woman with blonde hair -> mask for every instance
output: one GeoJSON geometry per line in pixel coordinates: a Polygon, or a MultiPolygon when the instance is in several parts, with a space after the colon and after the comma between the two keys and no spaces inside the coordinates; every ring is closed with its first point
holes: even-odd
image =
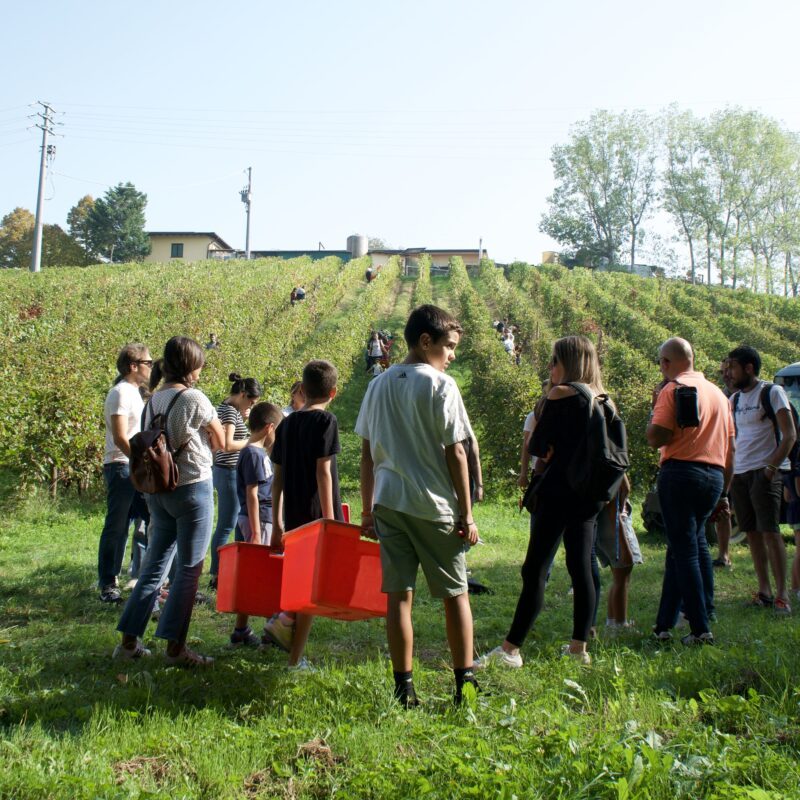
{"type": "Polygon", "coordinates": [[[588,500],[571,490],[567,477],[567,470],[572,456],[586,435],[586,424],[590,409],[587,398],[569,384],[576,383],[585,384],[595,396],[605,394],[597,352],[592,342],[584,336],[569,336],[555,341],[549,367],[552,386],[529,442],[530,454],[546,462],[546,469],[540,479],[535,513],[532,517],[531,534],[526,557],[521,571],[523,583],[515,614],[505,641],[477,662],[478,667],[493,661],[509,667],[522,667],[520,648],[542,608],[547,572],[563,535],[566,554],[566,564],[574,589],[573,638],[563,650],[582,664],[591,663],[586,647],[593,618],[596,599],[591,566],[591,556],[596,518],[604,504],[588,500]]]}

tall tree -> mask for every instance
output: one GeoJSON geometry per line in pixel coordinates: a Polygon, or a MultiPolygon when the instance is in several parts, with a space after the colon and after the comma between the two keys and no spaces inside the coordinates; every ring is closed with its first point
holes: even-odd
{"type": "MultiPolygon", "coordinates": [[[[34,215],[26,209],[17,208],[3,217],[0,223],[0,267],[25,269],[30,266],[35,220],[34,215]]],[[[75,239],[68,234],[58,225],[43,225],[42,267],[79,266],[86,264],[85,251],[75,239]]]]}
{"type": "Polygon", "coordinates": [[[89,245],[90,235],[90,214],[96,203],[91,195],[86,195],[78,201],[78,203],[70,209],[66,219],[70,235],[83,247],[89,260],[92,256],[89,245]]]}
{"type": "Polygon", "coordinates": [[[121,183],[107,191],[104,197],[97,200],[88,215],[88,242],[90,250],[108,260],[116,263],[140,260],[150,252],[150,242],[145,230],[145,211],[147,196],[130,183],[121,183]]]}
{"type": "Polygon", "coordinates": [[[558,188],[548,199],[550,206],[540,225],[541,230],[575,251],[585,253],[592,260],[602,258],[614,263],[618,261],[622,247],[627,241],[631,267],[635,262],[636,249],[643,221],[650,212],[655,195],[657,174],[655,168],[656,154],[650,121],[640,112],[616,115],[599,110],[588,119],[573,126],[569,144],[554,146],[551,158],[558,188]]]}
{"type": "Polygon", "coordinates": [[[690,258],[691,282],[696,283],[696,240],[702,229],[702,209],[707,204],[706,159],[703,138],[703,123],[694,117],[691,112],[680,112],[671,107],[666,113],[663,126],[664,134],[665,167],[663,173],[663,207],[675,222],[688,246],[690,258]]]}

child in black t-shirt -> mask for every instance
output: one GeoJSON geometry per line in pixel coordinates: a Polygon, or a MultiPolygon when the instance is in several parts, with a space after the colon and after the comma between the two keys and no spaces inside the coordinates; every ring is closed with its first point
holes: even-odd
{"type": "MultiPolygon", "coordinates": [[[[306,401],[303,407],[285,419],[278,429],[272,453],[274,475],[272,488],[273,518],[272,545],[279,547],[284,532],[322,518],[343,521],[336,456],[341,451],[336,417],[325,409],[335,396],[338,375],[335,367],[327,361],[315,360],[304,366],[302,383],[306,401]]],[[[276,645],[289,652],[289,666],[301,669],[309,668],[303,653],[309,635],[313,616],[283,612],[266,623],[265,633],[276,645]]]]}
{"type": "MultiPolygon", "coordinates": [[[[269,456],[275,441],[276,430],[284,418],[280,409],[271,403],[263,402],[252,407],[249,417],[250,435],[244,448],[240,451],[237,466],[237,491],[240,509],[236,530],[236,540],[257,544],[270,545],[272,526],[272,489],[273,471],[269,456]]],[[[247,614],[237,614],[234,630],[230,638],[231,646],[256,646],[262,643],[249,626],[247,614]]]]}

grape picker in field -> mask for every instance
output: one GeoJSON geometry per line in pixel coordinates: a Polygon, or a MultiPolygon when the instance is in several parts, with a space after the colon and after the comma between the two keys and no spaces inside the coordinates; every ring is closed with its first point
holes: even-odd
{"type": "Polygon", "coordinates": [[[104,525],[100,538],[98,556],[98,575],[101,601],[109,603],[122,602],[118,581],[126,549],[129,526],[129,513],[135,492],[130,476],[129,460],[130,452],[129,440],[140,430],[141,414],[144,406],[139,387],[148,383],[153,362],[147,347],[137,342],[124,346],[118,356],[116,364],[118,375],[106,398],[104,406],[105,429],[104,478],[107,490],[107,511],[104,525]]]}
{"type": "Polygon", "coordinates": [[[249,434],[245,419],[251,408],[262,395],[262,387],[255,378],[243,378],[237,373],[230,373],[229,378],[232,382],[229,394],[217,408],[217,415],[222,426],[224,437],[224,449],[215,452],[213,466],[213,482],[217,495],[217,520],[211,543],[210,588],[216,588],[219,562],[217,548],[226,544],[231,533],[236,525],[240,507],[237,494],[236,470],[240,451],[246,446],[249,434]]]}
{"type": "Polygon", "coordinates": [[[467,458],[462,442],[474,435],[456,382],[443,373],[454,359],[462,328],[448,312],[431,305],[422,305],[411,313],[404,332],[410,353],[403,363],[394,365],[369,384],[356,423],[356,431],[362,438],[361,463],[362,531],[379,539],[383,573],[382,590],[388,594],[387,635],[394,674],[394,697],[406,708],[418,705],[412,677],[413,632],[412,606],[418,568],[422,565],[432,596],[443,599],[448,642],[452,653],[457,702],[461,702],[464,683],[476,684],[473,674],[473,623],[468,591],[465,549],[478,541],[478,530],[472,517],[467,458]]]}
{"type": "Polygon", "coordinates": [[[504,642],[476,662],[481,668],[492,662],[514,668],[522,667],[521,647],[543,606],[547,575],[563,534],[567,568],[572,580],[574,602],[572,638],[564,651],[581,663],[590,664],[590,657],[586,649],[595,609],[595,589],[592,575],[591,558],[596,518],[605,503],[591,501],[575,493],[569,486],[567,473],[572,454],[583,445],[590,404],[586,396],[567,384],[571,382],[585,384],[595,396],[605,394],[596,350],[591,341],[584,336],[569,336],[554,342],[550,365],[551,389],[530,438],[529,453],[548,464],[540,479],[536,509],[533,515],[528,549],[522,569],[522,589],[511,626],[504,642]]]}
{"type": "Polygon", "coordinates": [[[117,628],[124,636],[114,652],[117,658],[136,659],[151,654],[140,642],[154,606],[159,590],[176,549],[176,573],[156,629],[156,636],[168,640],[166,660],[169,664],[192,667],[210,665],[214,659],[197,654],[185,646],[199,579],[211,535],[213,512],[212,462],[214,449],[223,449],[224,443],[223,432],[214,407],[202,392],[194,387],[205,363],[204,350],[196,341],[177,335],[167,342],[163,355],[153,366],[149,385],[154,392],[145,411],[145,425],[149,425],[154,416],[167,414],[166,429],[179,472],[178,485],[174,490],[147,496],[151,517],[148,548],[138,582],[126,604],[117,628]]]}
{"type": "Polygon", "coordinates": [[[669,640],[682,605],[692,631],[682,639],[684,644],[713,643],[713,635],[709,629],[709,615],[713,610],[714,588],[713,566],[704,531],[706,521],[715,510],[722,510],[728,507],[727,493],[733,476],[734,442],[733,420],[727,398],[719,388],[694,369],[692,346],[683,338],[671,338],[660,347],[659,364],[665,380],[656,390],[654,407],[646,433],[648,444],[661,450],[658,493],[667,539],[665,574],[654,634],[658,640],[669,640]]]}

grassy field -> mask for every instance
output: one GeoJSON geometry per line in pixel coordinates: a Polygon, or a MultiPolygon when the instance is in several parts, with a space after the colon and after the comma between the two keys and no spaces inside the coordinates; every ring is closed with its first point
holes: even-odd
{"type": "MultiPolygon", "coordinates": [[[[572,602],[562,554],[558,557],[543,613],[523,651],[526,667],[517,671],[490,670],[480,676],[481,694],[455,710],[441,607],[421,584],[416,598],[416,682],[423,706],[403,713],[391,699],[392,679],[382,622],[316,621],[307,653],[317,672],[289,673],[278,650],[244,652],[226,647],[233,619],[208,604],[196,606],[191,629],[192,645],[217,659],[212,670],[189,672],[163,664],[164,643],[145,635],[154,657],[136,665],[111,661],[119,609],[100,604],[94,586],[97,543],[103,519],[102,496],[66,494],[53,503],[43,491],[15,497],[5,477],[0,485],[0,556],[0,798],[487,798],[704,798],[754,800],[800,797],[800,692],[797,687],[799,624],[744,605],[755,583],[746,548],[734,548],[734,571],[717,574],[718,646],[690,650],[677,644],[658,647],[647,637],[655,612],[663,572],[664,544],[642,534],[645,563],[634,572],[630,611],[639,629],[616,639],[602,635],[590,645],[594,664],[582,668],[559,654],[571,630],[572,602]]],[[[501,642],[513,614],[528,534],[528,516],[518,514],[513,498],[493,495],[474,512],[486,544],[473,549],[469,561],[475,577],[492,587],[494,594],[473,598],[476,644],[481,653],[501,642]]],[[[358,437],[351,431],[367,381],[360,360],[332,407],[340,419],[342,488],[357,515],[358,437]]],[[[413,294],[413,281],[402,279],[381,324],[399,335],[413,294]]],[[[481,366],[458,360],[452,372],[466,386],[481,366]]],[[[451,306],[450,283],[433,280],[433,301],[451,306]]]]}
{"type": "MultiPolygon", "coordinates": [[[[482,693],[465,708],[453,710],[441,609],[421,586],[416,603],[416,680],[423,704],[417,712],[403,713],[391,701],[391,671],[380,621],[349,623],[319,620],[312,634],[308,657],[320,669],[314,674],[289,674],[278,651],[244,652],[225,647],[232,620],[206,604],[196,608],[191,633],[198,648],[217,657],[213,670],[193,673],[163,666],[163,643],[145,637],[156,651],[152,660],[133,665],[111,661],[118,609],[99,604],[93,587],[97,540],[103,520],[99,499],[66,499],[58,506],[35,496],[5,508],[0,528],[0,798],[466,797],[541,798],[779,798],[800,796],[796,623],[743,605],[753,580],[746,549],[735,550],[735,570],[718,575],[719,645],[713,648],[656,647],[645,635],[654,616],[663,562],[662,546],[643,537],[646,563],[635,572],[631,606],[641,632],[592,643],[593,665],[586,669],[558,656],[570,630],[571,600],[561,556],[548,589],[547,606],[523,652],[526,668],[511,673],[494,668],[481,677],[482,693]]],[[[483,651],[501,641],[514,609],[528,524],[509,501],[491,500],[475,512],[485,542],[469,556],[475,576],[491,586],[496,594],[473,598],[477,647],[483,651]]],[[[336,405],[344,431],[350,430],[366,380],[357,375],[342,394],[336,405]]],[[[356,510],[354,437],[344,434],[343,479],[356,510]]]]}

